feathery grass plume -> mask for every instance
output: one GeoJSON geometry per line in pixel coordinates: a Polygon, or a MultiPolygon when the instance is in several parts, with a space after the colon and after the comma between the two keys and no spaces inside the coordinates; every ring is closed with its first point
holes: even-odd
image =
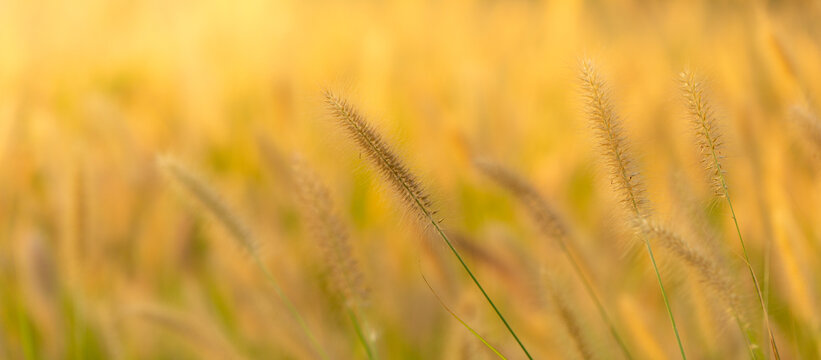
{"type": "Polygon", "coordinates": [[[583,336],[581,327],[576,315],[570,308],[567,302],[559,295],[554,292],[553,300],[557,307],[560,317],[571,337],[577,350],[583,359],[592,359],[593,356],[583,336]]]}
{"type": "MultiPolygon", "coordinates": [[[[591,60],[582,60],[580,79],[583,87],[585,104],[589,120],[596,131],[605,159],[611,170],[611,182],[621,194],[622,201],[636,219],[646,219],[650,217],[651,212],[648,201],[644,194],[645,190],[640,174],[636,169],[627,139],[622,135],[621,122],[610,100],[610,95],[606,83],[591,60]]],[[[642,237],[653,267],[674,333],[683,359],[686,357],[672,310],[661,277],[649,239],[643,233],[642,237]]]]}
{"type": "Polygon", "coordinates": [[[357,334],[359,340],[365,349],[369,358],[374,358],[371,347],[363,333],[358,314],[361,305],[367,301],[367,295],[368,291],[350,245],[348,231],[334,209],[333,201],[329,191],[316,174],[299,156],[295,156],[292,162],[292,172],[306,220],[310,231],[321,247],[333,282],[345,301],[345,305],[357,334]]]}
{"type": "Polygon", "coordinates": [[[707,170],[709,174],[710,183],[717,197],[725,197],[723,178],[723,170],[721,166],[721,161],[724,157],[722,152],[723,146],[722,136],[717,126],[714,112],[711,106],[704,101],[704,89],[702,84],[696,80],[694,74],[684,71],[681,75],[681,84],[686,100],[686,104],[692,123],[700,153],[702,154],[700,161],[707,170]]]}
{"type": "Polygon", "coordinates": [[[567,225],[560,218],[558,213],[533,185],[501,164],[485,159],[474,159],[475,166],[484,174],[511,193],[529,210],[529,214],[544,233],[557,240],[564,249],[564,240],[568,235],[567,225]]]}
{"type": "Polygon", "coordinates": [[[769,335],[770,345],[776,359],[780,359],[780,356],[770,322],[768,308],[764,300],[760,286],[745,245],[729,193],[728,186],[722,168],[721,144],[720,137],[715,126],[716,121],[713,111],[704,94],[704,83],[698,80],[693,72],[686,70],[680,74],[681,86],[690,118],[694,125],[699,142],[700,150],[713,178],[713,185],[718,191],[718,196],[725,198],[729,207],[743,252],[744,258],[752,280],[763,312],[766,325],[769,335]]]}
{"type": "Polygon", "coordinates": [[[238,243],[243,248],[251,254],[256,255],[258,249],[258,245],[250,230],[236,215],[221,198],[212,187],[197,175],[172,158],[164,156],[159,158],[158,163],[161,169],[171,176],[175,180],[210,212],[219,223],[223,225],[230,234],[238,243]]]}
{"type": "Polygon", "coordinates": [[[334,208],[334,202],[328,189],[321,181],[315,172],[299,157],[295,157],[292,163],[292,171],[308,226],[309,230],[316,239],[324,252],[324,256],[338,291],[345,297],[346,301],[359,304],[366,301],[368,290],[357,262],[353,255],[347,230],[342,220],[334,208]]]}
{"type": "Polygon", "coordinates": [[[650,215],[649,202],[645,195],[645,187],[640,173],[637,169],[630,148],[629,143],[622,133],[622,122],[615,110],[610,98],[610,91],[606,83],[591,60],[582,60],[581,79],[583,88],[586,112],[591,124],[595,130],[606,161],[611,171],[611,181],[620,195],[621,200],[636,217],[642,218],[650,215]]]}
{"type": "Polygon", "coordinates": [[[424,221],[432,220],[436,213],[429,196],[420,182],[376,131],[357,110],[357,109],[346,100],[329,91],[324,91],[325,102],[338,122],[348,133],[374,164],[376,169],[391,185],[407,206],[424,221]]]}
{"type": "Polygon", "coordinates": [[[570,336],[579,355],[584,359],[593,359],[593,354],[584,335],[582,325],[578,315],[572,308],[561,287],[545,270],[541,272],[546,281],[550,302],[555,306],[560,319],[570,336]]]}
{"type": "Polygon", "coordinates": [[[586,267],[574,254],[567,244],[571,240],[566,224],[559,218],[558,213],[533,185],[501,164],[484,159],[474,159],[475,166],[483,173],[511,193],[520,201],[543,232],[554,239],[558,244],[577,276],[581,279],[587,293],[596,305],[598,312],[609,328],[611,334],[617,342],[626,358],[633,359],[626,344],[619,334],[612,320],[606,311],[602,302],[593,287],[592,282],[587,275],[586,267]]]}
{"type": "Polygon", "coordinates": [[[248,228],[220,197],[215,190],[195,173],[187,169],[174,159],[168,156],[158,157],[158,166],[184,189],[206,208],[209,213],[223,226],[238,243],[242,247],[249,252],[257,266],[262,272],[268,282],[272,287],[278,297],[285,306],[291,315],[295,319],[317,353],[324,359],[329,358],[324,349],[319,343],[316,338],[291,300],[287,297],[277,281],[262,261],[259,253],[256,239],[248,228]]]}
{"type": "Polygon", "coordinates": [[[324,94],[326,104],[338,123],[357,144],[371,161],[380,174],[389,182],[402,199],[404,204],[412,209],[423,222],[429,222],[440,236],[457,259],[518,344],[529,359],[533,359],[524,345],[481,285],[478,280],[444,232],[439,223],[434,217],[435,213],[432,209],[432,202],[415,175],[410,171],[370,124],[365,119],[354,106],[350,104],[344,99],[331,92],[326,90],[324,94]]]}
{"type": "Polygon", "coordinates": [[[723,303],[728,314],[732,317],[742,334],[752,358],[757,357],[754,351],[757,347],[756,341],[742,312],[740,298],[728,276],[714,260],[707,257],[700,251],[692,246],[681,236],[668,227],[654,221],[640,221],[636,226],[641,227],[643,232],[658,240],[660,244],[697,274],[698,280],[718,296],[723,303]]]}
{"type": "Polygon", "coordinates": [[[656,221],[646,221],[637,226],[642,227],[644,232],[652,236],[658,240],[661,245],[694,270],[700,275],[701,279],[715,291],[728,305],[737,306],[739,299],[738,294],[736,294],[730,281],[720,268],[716,262],[702,254],[699,250],[693,247],[680,235],[668,227],[663,225],[656,221]]]}

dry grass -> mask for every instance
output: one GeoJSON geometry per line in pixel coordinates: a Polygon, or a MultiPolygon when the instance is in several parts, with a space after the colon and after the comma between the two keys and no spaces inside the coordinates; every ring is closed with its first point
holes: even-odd
{"type": "Polygon", "coordinates": [[[0,291],[0,359],[378,358],[437,359],[485,358],[728,359],[821,359],[821,210],[821,23],[818,3],[792,0],[734,4],[712,1],[639,2],[442,0],[437,2],[292,0],[192,1],[0,1],[0,291]],[[549,268],[549,282],[538,274],[549,268]]]}
{"type": "Polygon", "coordinates": [[[647,236],[645,224],[650,221],[652,213],[649,202],[645,195],[645,185],[637,168],[627,140],[623,134],[622,124],[610,99],[610,91],[598,70],[591,60],[585,59],[581,63],[580,77],[584,91],[584,95],[587,115],[596,132],[604,159],[611,171],[611,182],[616,192],[620,194],[621,201],[631,215],[631,219],[637,224],[636,229],[644,244],[651,262],[682,358],[687,359],[672,309],[650,241],[647,236]]]}

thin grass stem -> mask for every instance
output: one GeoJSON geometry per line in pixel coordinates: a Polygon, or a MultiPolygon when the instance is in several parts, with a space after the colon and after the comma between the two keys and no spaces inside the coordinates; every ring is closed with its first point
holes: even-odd
{"type": "Polygon", "coordinates": [[[692,72],[685,71],[680,74],[684,94],[689,112],[695,125],[701,151],[705,153],[707,165],[711,172],[713,184],[717,191],[717,195],[724,197],[729,207],[746,265],[754,285],[763,314],[769,337],[771,349],[776,359],[780,359],[779,353],[770,321],[768,307],[751,262],[740,228],[730,195],[729,189],[720,159],[720,153],[721,144],[718,133],[715,128],[715,118],[710,105],[705,99],[703,85],[698,81],[692,72]]]}
{"type": "Polygon", "coordinates": [[[576,274],[581,280],[588,295],[593,301],[600,316],[606,324],[611,334],[616,341],[624,356],[629,360],[633,358],[625,342],[618,332],[614,323],[606,311],[600,298],[594,289],[592,283],[582,265],[582,261],[578,259],[566,241],[569,237],[566,227],[560,220],[547,201],[532,184],[500,164],[482,159],[474,161],[475,165],[484,173],[514,195],[526,207],[533,218],[547,235],[554,238],[562,252],[576,274]]]}
{"type": "Polygon", "coordinates": [[[275,293],[285,306],[291,315],[298,323],[301,329],[311,343],[315,350],[320,356],[323,359],[330,359],[330,358],[321,345],[294,304],[286,295],[276,280],[264,264],[257,254],[253,254],[252,256],[256,265],[260,268],[269,284],[271,285],[275,293]]]}
{"type": "MultiPolygon", "coordinates": [[[[611,169],[612,182],[621,193],[622,203],[626,204],[635,218],[641,221],[647,221],[650,211],[647,205],[648,201],[643,195],[644,189],[640,174],[635,168],[627,140],[621,134],[621,122],[610,101],[609,94],[606,84],[599,74],[592,61],[588,60],[582,60],[581,79],[585,92],[585,98],[589,117],[598,134],[602,148],[611,169]]],[[[640,233],[653,266],[666,309],[671,322],[682,359],[686,359],[685,353],[675,319],[655,258],[650,241],[644,233],[640,233]]]]}
{"type": "Polygon", "coordinates": [[[480,283],[474,274],[445,234],[429,208],[432,204],[413,175],[400,160],[381,139],[354,107],[330,92],[325,92],[326,101],[334,115],[341,124],[364,150],[382,173],[392,183],[394,187],[411,208],[415,209],[423,220],[429,222],[444,241],[477,287],[521,348],[529,360],[533,358],[520,339],[480,283]]]}
{"type": "Polygon", "coordinates": [[[268,282],[273,288],[277,296],[285,306],[287,310],[298,323],[301,329],[311,343],[313,348],[322,359],[330,359],[306,323],[293,303],[286,295],[274,277],[263,263],[259,255],[257,241],[248,228],[235,214],[233,210],[224,202],[213,188],[196,174],[188,170],[171,157],[162,157],[157,160],[160,168],[168,174],[206,208],[218,222],[222,224],[239,245],[246,249],[251,256],[254,262],[262,272],[268,282]]]}
{"type": "Polygon", "coordinates": [[[503,355],[482,336],[462,319],[452,310],[448,307],[434,289],[430,283],[422,272],[420,266],[420,274],[429,289],[443,308],[453,317],[464,327],[500,358],[504,360],[508,359],[503,355]]]}
{"type": "Polygon", "coordinates": [[[372,350],[368,342],[357,317],[354,310],[348,306],[347,311],[348,315],[354,327],[358,340],[362,345],[365,350],[369,360],[370,359],[372,360],[375,358],[372,350]]]}

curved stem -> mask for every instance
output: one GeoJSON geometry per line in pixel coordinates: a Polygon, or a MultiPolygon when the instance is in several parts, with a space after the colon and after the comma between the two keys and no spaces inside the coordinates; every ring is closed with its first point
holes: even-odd
{"type": "Polygon", "coordinates": [[[452,310],[448,307],[434,289],[423,273],[420,265],[419,271],[421,276],[429,289],[434,296],[443,308],[463,326],[467,329],[487,347],[499,357],[503,360],[507,360],[507,358],[503,355],[475,330],[471,327],[452,310]]]}
{"type": "Polygon", "coordinates": [[[347,312],[356,332],[358,339],[366,351],[368,359],[374,360],[374,356],[360,325],[357,317],[353,309],[348,306],[347,312]]]}
{"type": "Polygon", "coordinates": [[[594,302],[600,315],[608,325],[609,330],[619,345],[626,358],[632,360],[633,358],[629,351],[625,342],[618,333],[612,321],[608,315],[600,299],[596,293],[590,281],[585,274],[574,255],[567,246],[563,240],[559,240],[559,244],[563,251],[566,255],[574,270],[581,279],[584,286],[587,292],[594,302]]]}
{"type": "Polygon", "coordinates": [[[360,124],[351,121],[351,123],[360,136],[371,150],[373,150],[372,154],[376,157],[377,161],[383,164],[389,175],[395,179],[397,183],[401,185],[403,191],[413,200],[414,204],[419,210],[423,214],[424,218],[430,222],[442,238],[488,302],[514,338],[525,354],[527,358],[532,360],[532,357],[505,318],[501,313],[479,282],[473,273],[443,231],[426,206],[411,188],[403,177],[385,156],[374,141],[363,130],[360,124]]]}
{"type": "Polygon", "coordinates": [[[650,244],[649,240],[645,238],[644,241],[656,275],[666,308],[669,317],[671,321],[682,358],[682,359],[686,359],[686,356],[684,350],[677,327],[665,289],[663,285],[659,270],[650,244]]]}
{"type": "Polygon", "coordinates": [[[780,355],[776,343],[770,322],[768,308],[762,294],[761,289],[753,268],[741,234],[740,229],[729,194],[727,186],[722,174],[721,179],[722,185],[725,195],[735,226],[745,259],[746,264],[755,287],[759,301],[763,311],[770,341],[771,348],[776,359],[780,359],[780,355]]]}
{"type": "Polygon", "coordinates": [[[446,243],[449,248],[459,261],[462,266],[479,289],[487,301],[493,309],[524,352],[528,359],[532,360],[532,357],[524,345],[513,330],[505,318],[501,313],[465,262],[437,223],[431,219],[431,222],[436,230],[446,243]]]}
{"type": "Polygon", "coordinates": [[[330,358],[307,325],[304,319],[300,314],[295,306],[290,299],[286,296],[284,292],[268,269],[262,262],[258,255],[254,252],[253,257],[255,262],[262,271],[266,279],[273,288],[276,294],[292,316],[298,323],[302,331],[308,338],[315,350],[322,359],[328,360],[330,358]]]}
{"type": "MultiPolygon", "coordinates": [[[[769,319],[768,309],[765,301],[758,281],[753,268],[741,233],[740,228],[729,193],[728,185],[724,176],[718,156],[715,150],[711,150],[711,154],[716,170],[717,175],[725,198],[729,207],[742,250],[746,264],[755,287],[756,292],[763,312],[773,354],[777,360],[780,356],[769,319]]],[[[715,149],[715,143],[712,137],[707,136],[707,138],[710,149],[715,149]]],[[[708,129],[704,128],[705,134],[708,129]]]]}

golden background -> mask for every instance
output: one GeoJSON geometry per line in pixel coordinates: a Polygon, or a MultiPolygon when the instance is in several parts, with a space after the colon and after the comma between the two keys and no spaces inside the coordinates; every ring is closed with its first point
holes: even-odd
{"type": "MultiPolygon", "coordinates": [[[[631,230],[610,182],[584,109],[579,79],[580,59],[593,58],[608,83],[658,218],[674,225],[721,261],[742,295],[763,355],[769,354],[760,313],[727,205],[712,195],[679,88],[678,73],[689,68],[705,78],[725,143],[725,170],[740,226],[765,293],[782,358],[821,358],[821,319],[818,308],[821,283],[821,151],[821,4],[816,1],[403,1],[202,1],[0,0],[0,358],[151,359],[226,358],[312,358],[317,356],[249,257],[212,218],[156,168],[157,156],[171,156],[205,178],[260,240],[260,256],[333,358],[365,358],[331,283],[320,249],[302,215],[287,169],[295,153],[317,171],[350,235],[351,251],[369,288],[363,312],[365,332],[378,358],[490,358],[495,356],[441,307],[420,276],[423,271],[444,302],[508,358],[521,358],[520,350],[443,245],[417,222],[329,116],[321,91],[331,89],[356,105],[393,146],[429,190],[443,224],[467,248],[466,259],[536,358],[579,358],[548,292],[559,291],[570,303],[593,358],[619,358],[620,352],[559,252],[511,196],[475,169],[472,155],[499,161],[531,181],[570,224],[579,256],[587,265],[597,290],[635,357],[654,359],[680,356],[647,256],[631,230]]],[[[658,259],[688,357],[721,359],[749,357],[737,328],[685,266],[660,249],[658,259]]]]}

